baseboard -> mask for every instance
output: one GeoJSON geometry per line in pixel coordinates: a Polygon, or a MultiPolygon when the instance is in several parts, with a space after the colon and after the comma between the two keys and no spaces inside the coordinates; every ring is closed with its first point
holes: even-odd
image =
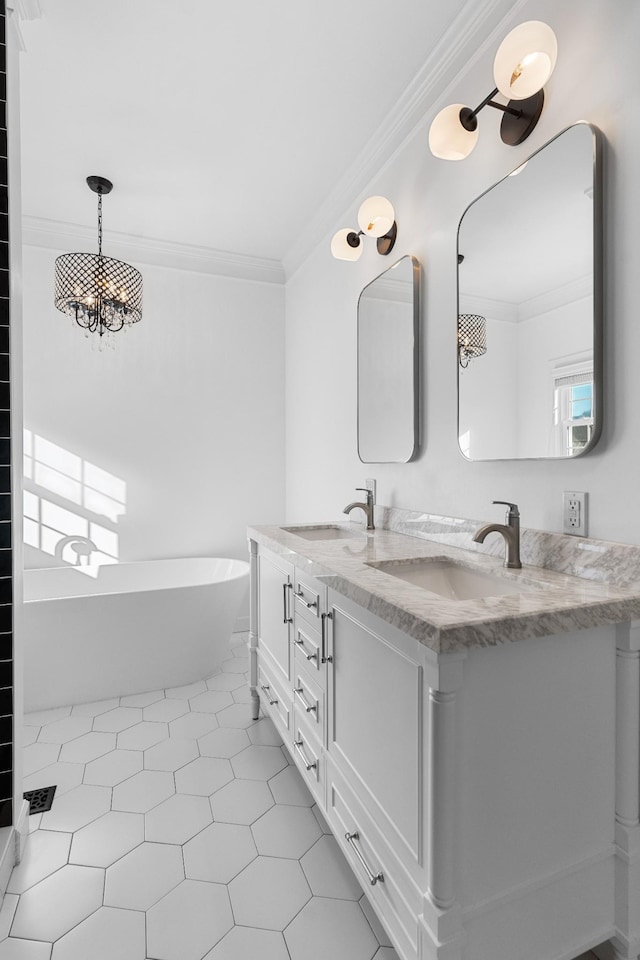
{"type": "Polygon", "coordinates": [[[20,811],[15,829],[15,863],[17,864],[21,862],[26,841],[29,834],[29,819],[30,809],[28,801],[23,800],[21,806],[20,811]]]}
{"type": "Polygon", "coordinates": [[[16,848],[16,832],[13,826],[0,828],[0,900],[4,897],[9,881],[12,870],[15,864],[16,848]]]}

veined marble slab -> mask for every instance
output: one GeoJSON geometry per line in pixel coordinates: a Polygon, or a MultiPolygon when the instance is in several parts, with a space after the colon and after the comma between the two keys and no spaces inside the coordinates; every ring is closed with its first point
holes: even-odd
{"type": "Polygon", "coordinates": [[[640,549],[596,541],[581,540],[579,546],[562,542],[578,539],[528,530],[522,532],[523,570],[507,570],[503,565],[504,548],[502,538],[496,535],[486,549],[471,542],[471,536],[483,522],[429,515],[376,507],[377,530],[368,533],[353,523],[334,523],[361,535],[348,539],[309,541],[278,526],[248,527],[248,536],[371,612],[439,653],[499,644],[535,636],[546,636],[640,619],[640,575],[634,580],[633,569],[640,569],[640,549]],[[372,562],[426,559],[445,558],[522,586],[524,592],[513,595],[470,600],[450,600],[367,565],[372,562]],[[553,564],[582,572],[581,576],[551,568],[553,564]],[[393,525],[396,529],[383,529],[383,524],[393,525]],[[607,570],[612,578],[617,582],[607,582],[607,570]],[[622,569],[618,583],[617,563],[622,569]]]}

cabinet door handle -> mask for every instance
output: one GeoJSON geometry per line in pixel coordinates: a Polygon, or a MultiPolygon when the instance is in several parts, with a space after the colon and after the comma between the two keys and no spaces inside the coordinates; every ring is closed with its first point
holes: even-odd
{"type": "Polygon", "coordinates": [[[296,598],[298,598],[304,605],[308,609],[318,608],[318,601],[309,602],[305,600],[304,595],[300,588],[295,594],[296,598]]]}
{"type": "Polygon", "coordinates": [[[293,621],[289,614],[287,600],[287,590],[292,587],[292,583],[287,582],[283,584],[283,623],[286,624],[292,623],[293,621]]]}
{"type": "Polygon", "coordinates": [[[333,662],[333,656],[326,656],[326,623],[327,619],[332,619],[332,614],[329,612],[321,614],[321,663],[333,662]]]}
{"type": "Polygon", "coordinates": [[[304,648],[304,642],[300,639],[295,639],[294,643],[300,647],[302,652],[305,657],[307,661],[316,660],[317,663],[318,653],[316,650],[313,654],[308,654],[304,648]]]}
{"type": "Polygon", "coordinates": [[[294,747],[300,756],[305,766],[307,771],[308,771],[317,767],[317,762],[315,761],[310,763],[307,758],[302,748],[304,744],[303,739],[293,741],[294,747]]]}
{"type": "Polygon", "coordinates": [[[375,874],[371,870],[365,860],[361,852],[354,842],[360,840],[358,831],[345,832],[345,839],[351,844],[355,854],[362,865],[369,879],[371,885],[375,885],[379,882],[384,882],[384,877],[381,871],[375,874]]]}
{"type": "Polygon", "coordinates": [[[270,690],[270,686],[262,684],[261,688],[267,696],[268,701],[270,705],[274,705],[278,703],[278,699],[271,699],[270,690]]]}
{"type": "Polygon", "coordinates": [[[304,688],[301,686],[294,689],[294,692],[298,697],[304,707],[306,712],[308,713],[313,711],[317,713],[317,704],[309,704],[304,695],[304,688]]]}

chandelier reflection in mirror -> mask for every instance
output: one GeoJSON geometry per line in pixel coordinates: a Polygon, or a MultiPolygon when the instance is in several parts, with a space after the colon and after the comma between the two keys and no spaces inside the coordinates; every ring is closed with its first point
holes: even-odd
{"type": "Polygon", "coordinates": [[[106,333],[119,331],[141,319],[143,286],[141,273],[128,263],[102,255],[102,197],[111,192],[113,185],[109,180],[98,176],[89,176],[86,181],[90,189],[98,195],[98,254],[70,253],[59,256],[55,263],[55,305],[58,310],[72,317],[79,326],[89,333],[98,332],[101,338],[106,333]]]}

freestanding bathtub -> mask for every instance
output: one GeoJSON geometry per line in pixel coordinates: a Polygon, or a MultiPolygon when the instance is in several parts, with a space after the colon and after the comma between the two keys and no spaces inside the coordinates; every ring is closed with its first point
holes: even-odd
{"type": "Polygon", "coordinates": [[[188,558],[171,560],[158,560],[102,566],[95,579],[71,567],[26,570],[24,576],[24,670],[25,712],[176,686],[209,676],[221,662],[248,588],[249,564],[245,561],[217,558],[188,558]]]}

